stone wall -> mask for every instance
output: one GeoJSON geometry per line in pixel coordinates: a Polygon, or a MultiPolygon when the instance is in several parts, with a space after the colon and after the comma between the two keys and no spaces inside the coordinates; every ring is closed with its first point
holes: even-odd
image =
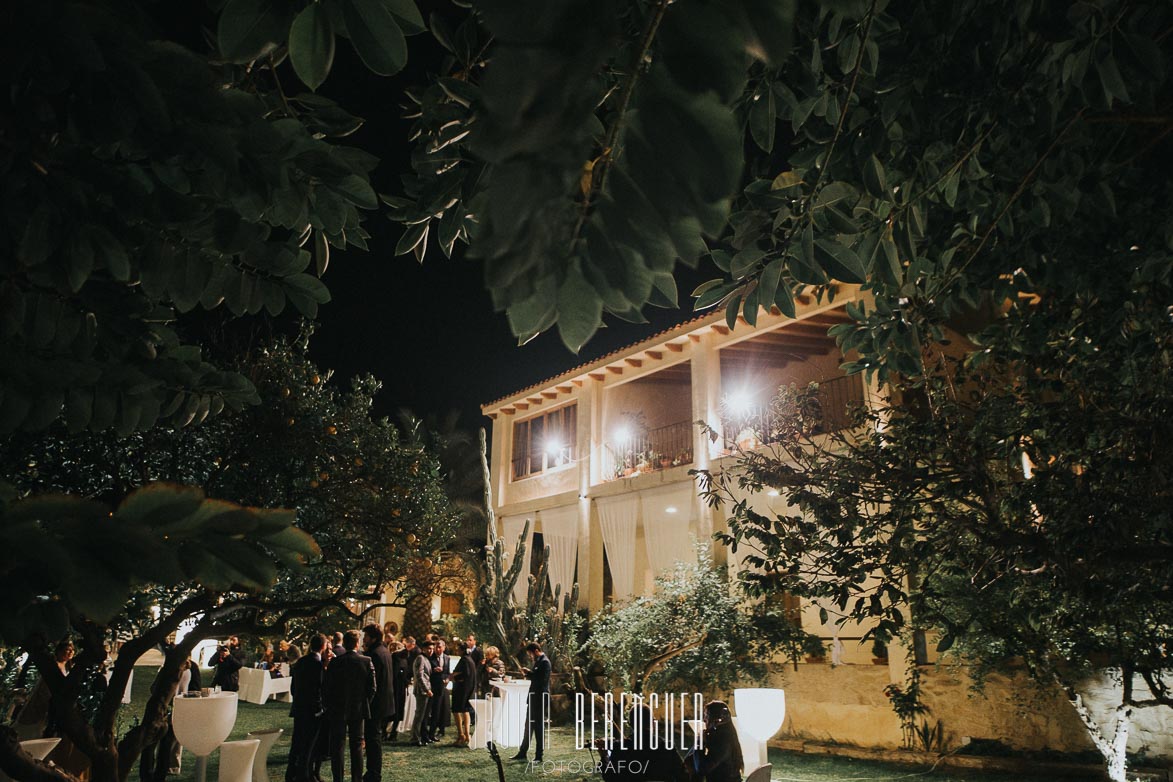
{"type": "MultiPolygon", "coordinates": [[[[929,721],[941,720],[947,748],[956,748],[968,739],[996,739],[1014,750],[1078,752],[1095,750],[1070,704],[1057,688],[1044,688],[1030,681],[1024,674],[992,675],[978,692],[961,667],[926,667],[921,667],[922,700],[931,710],[929,721]]],[[[782,687],[786,692],[787,716],[779,738],[851,744],[868,747],[898,748],[902,740],[900,725],[883,690],[894,679],[900,681],[900,671],[884,666],[811,664],[799,663],[796,671],[792,665],[776,665],[766,686],[782,687]]],[[[1137,709],[1128,748],[1153,759],[1173,760],[1173,708],[1137,709]]],[[[1112,726],[1120,689],[1119,682],[1106,675],[1080,684],[1080,690],[1102,726],[1112,726]]]]}

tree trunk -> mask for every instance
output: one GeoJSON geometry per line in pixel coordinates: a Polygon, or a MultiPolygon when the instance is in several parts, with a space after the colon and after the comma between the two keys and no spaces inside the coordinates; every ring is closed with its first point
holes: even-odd
{"type": "Polygon", "coordinates": [[[414,635],[415,639],[419,640],[432,631],[432,596],[426,591],[419,588],[423,585],[415,584],[412,588],[411,597],[407,598],[406,605],[404,609],[404,635],[414,635]]]}
{"type": "MultiPolygon", "coordinates": [[[[1127,754],[1127,743],[1131,725],[1132,706],[1128,702],[1131,688],[1126,684],[1123,702],[1116,708],[1116,723],[1111,740],[1107,738],[1074,686],[1058,678],[1059,683],[1096,748],[1105,760],[1107,776],[1114,782],[1126,782],[1127,754]]],[[[1125,671],[1124,675],[1130,677],[1132,672],[1125,671]]]]}

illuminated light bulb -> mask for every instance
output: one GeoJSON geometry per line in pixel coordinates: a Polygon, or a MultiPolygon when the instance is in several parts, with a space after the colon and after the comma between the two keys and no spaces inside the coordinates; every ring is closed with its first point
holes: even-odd
{"type": "Polygon", "coordinates": [[[678,509],[674,506],[669,506],[665,508],[665,512],[670,514],[674,514],[678,512],[678,509]]]}
{"type": "Polygon", "coordinates": [[[739,390],[730,394],[727,400],[728,407],[733,414],[737,416],[743,416],[749,413],[752,403],[752,397],[746,390],[739,390]]]}

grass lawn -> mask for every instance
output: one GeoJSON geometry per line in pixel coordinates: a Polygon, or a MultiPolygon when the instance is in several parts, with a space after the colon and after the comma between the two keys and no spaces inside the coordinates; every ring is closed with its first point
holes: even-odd
{"type": "MultiPolygon", "coordinates": [[[[1055,782],[1062,777],[1029,777],[992,774],[961,774],[954,771],[925,773],[925,769],[842,758],[800,755],[770,750],[774,782],[862,782],[866,780],[921,780],[929,782],[1055,782]]],[[[438,779],[447,782],[498,782],[495,764],[485,750],[447,747],[440,744],[419,748],[398,744],[384,744],[383,762],[386,782],[421,779],[438,779]]],[[[595,757],[587,751],[575,751],[573,730],[567,728],[554,728],[551,747],[547,748],[544,767],[531,767],[519,762],[505,761],[506,779],[511,781],[550,779],[559,782],[586,782],[600,777],[580,769],[594,763],[595,757]]],[[[229,740],[241,739],[251,730],[282,728],[286,731],[270,753],[269,768],[272,782],[283,782],[292,726],[288,704],[272,701],[263,706],[243,702],[239,704],[236,724],[229,740]]],[[[146,683],[152,680],[155,670],[144,667],[136,677],[132,703],[124,713],[124,727],[141,714],[147,695],[146,683]]],[[[173,779],[177,782],[194,782],[194,756],[184,752],[182,773],[173,779]]],[[[209,780],[216,780],[218,757],[214,754],[209,761],[209,780]]],[[[330,777],[328,764],[323,769],[324,778],[329,782],[330,777]]],[[[506,758],[515,750],[502,750],[506,758]]],[[[135,771],[131,780],[138,780],[135,771]]]]}

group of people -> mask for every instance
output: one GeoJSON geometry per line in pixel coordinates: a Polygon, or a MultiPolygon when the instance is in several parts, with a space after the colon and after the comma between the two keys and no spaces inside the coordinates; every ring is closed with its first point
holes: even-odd
{"type": "MultiPolygon", "coordinates": [[[[343,782],[345,757],[349,753],[351,782],[381,782],[382,741],[396,741],[401,727],[407,730],[408,697],[412,697],[411,743],[417,747],[437,743],[454,721],[456,734],[451,746],[468,746],[475,719],[471,701],[488,690],[493,681],[505,677],[505,666],[496,647],[481,650],[474,635],[452,641],[455,665],[445,640],[431,633],[418,643],[409,635],[398,641],[390,630],[371,624],[358,631],[337,632],[329,639],[319,634],[310,639],[307,652],[290,665],[293,731],[286,782],[321,782],[321,765],[329,758],[333,782],[343,782]]],[[[549,662],[538,646],[536,668],[545,672],[539,691],[548,692],[549,662]]],[[[545,716],[536,712],[532,719],[540,728],[545,716]]],[[[540,761],[543,745],[539,729],[537,757],[540,761]]],[[[229,648],[221,657],[233,656],[229,648]]]]}

